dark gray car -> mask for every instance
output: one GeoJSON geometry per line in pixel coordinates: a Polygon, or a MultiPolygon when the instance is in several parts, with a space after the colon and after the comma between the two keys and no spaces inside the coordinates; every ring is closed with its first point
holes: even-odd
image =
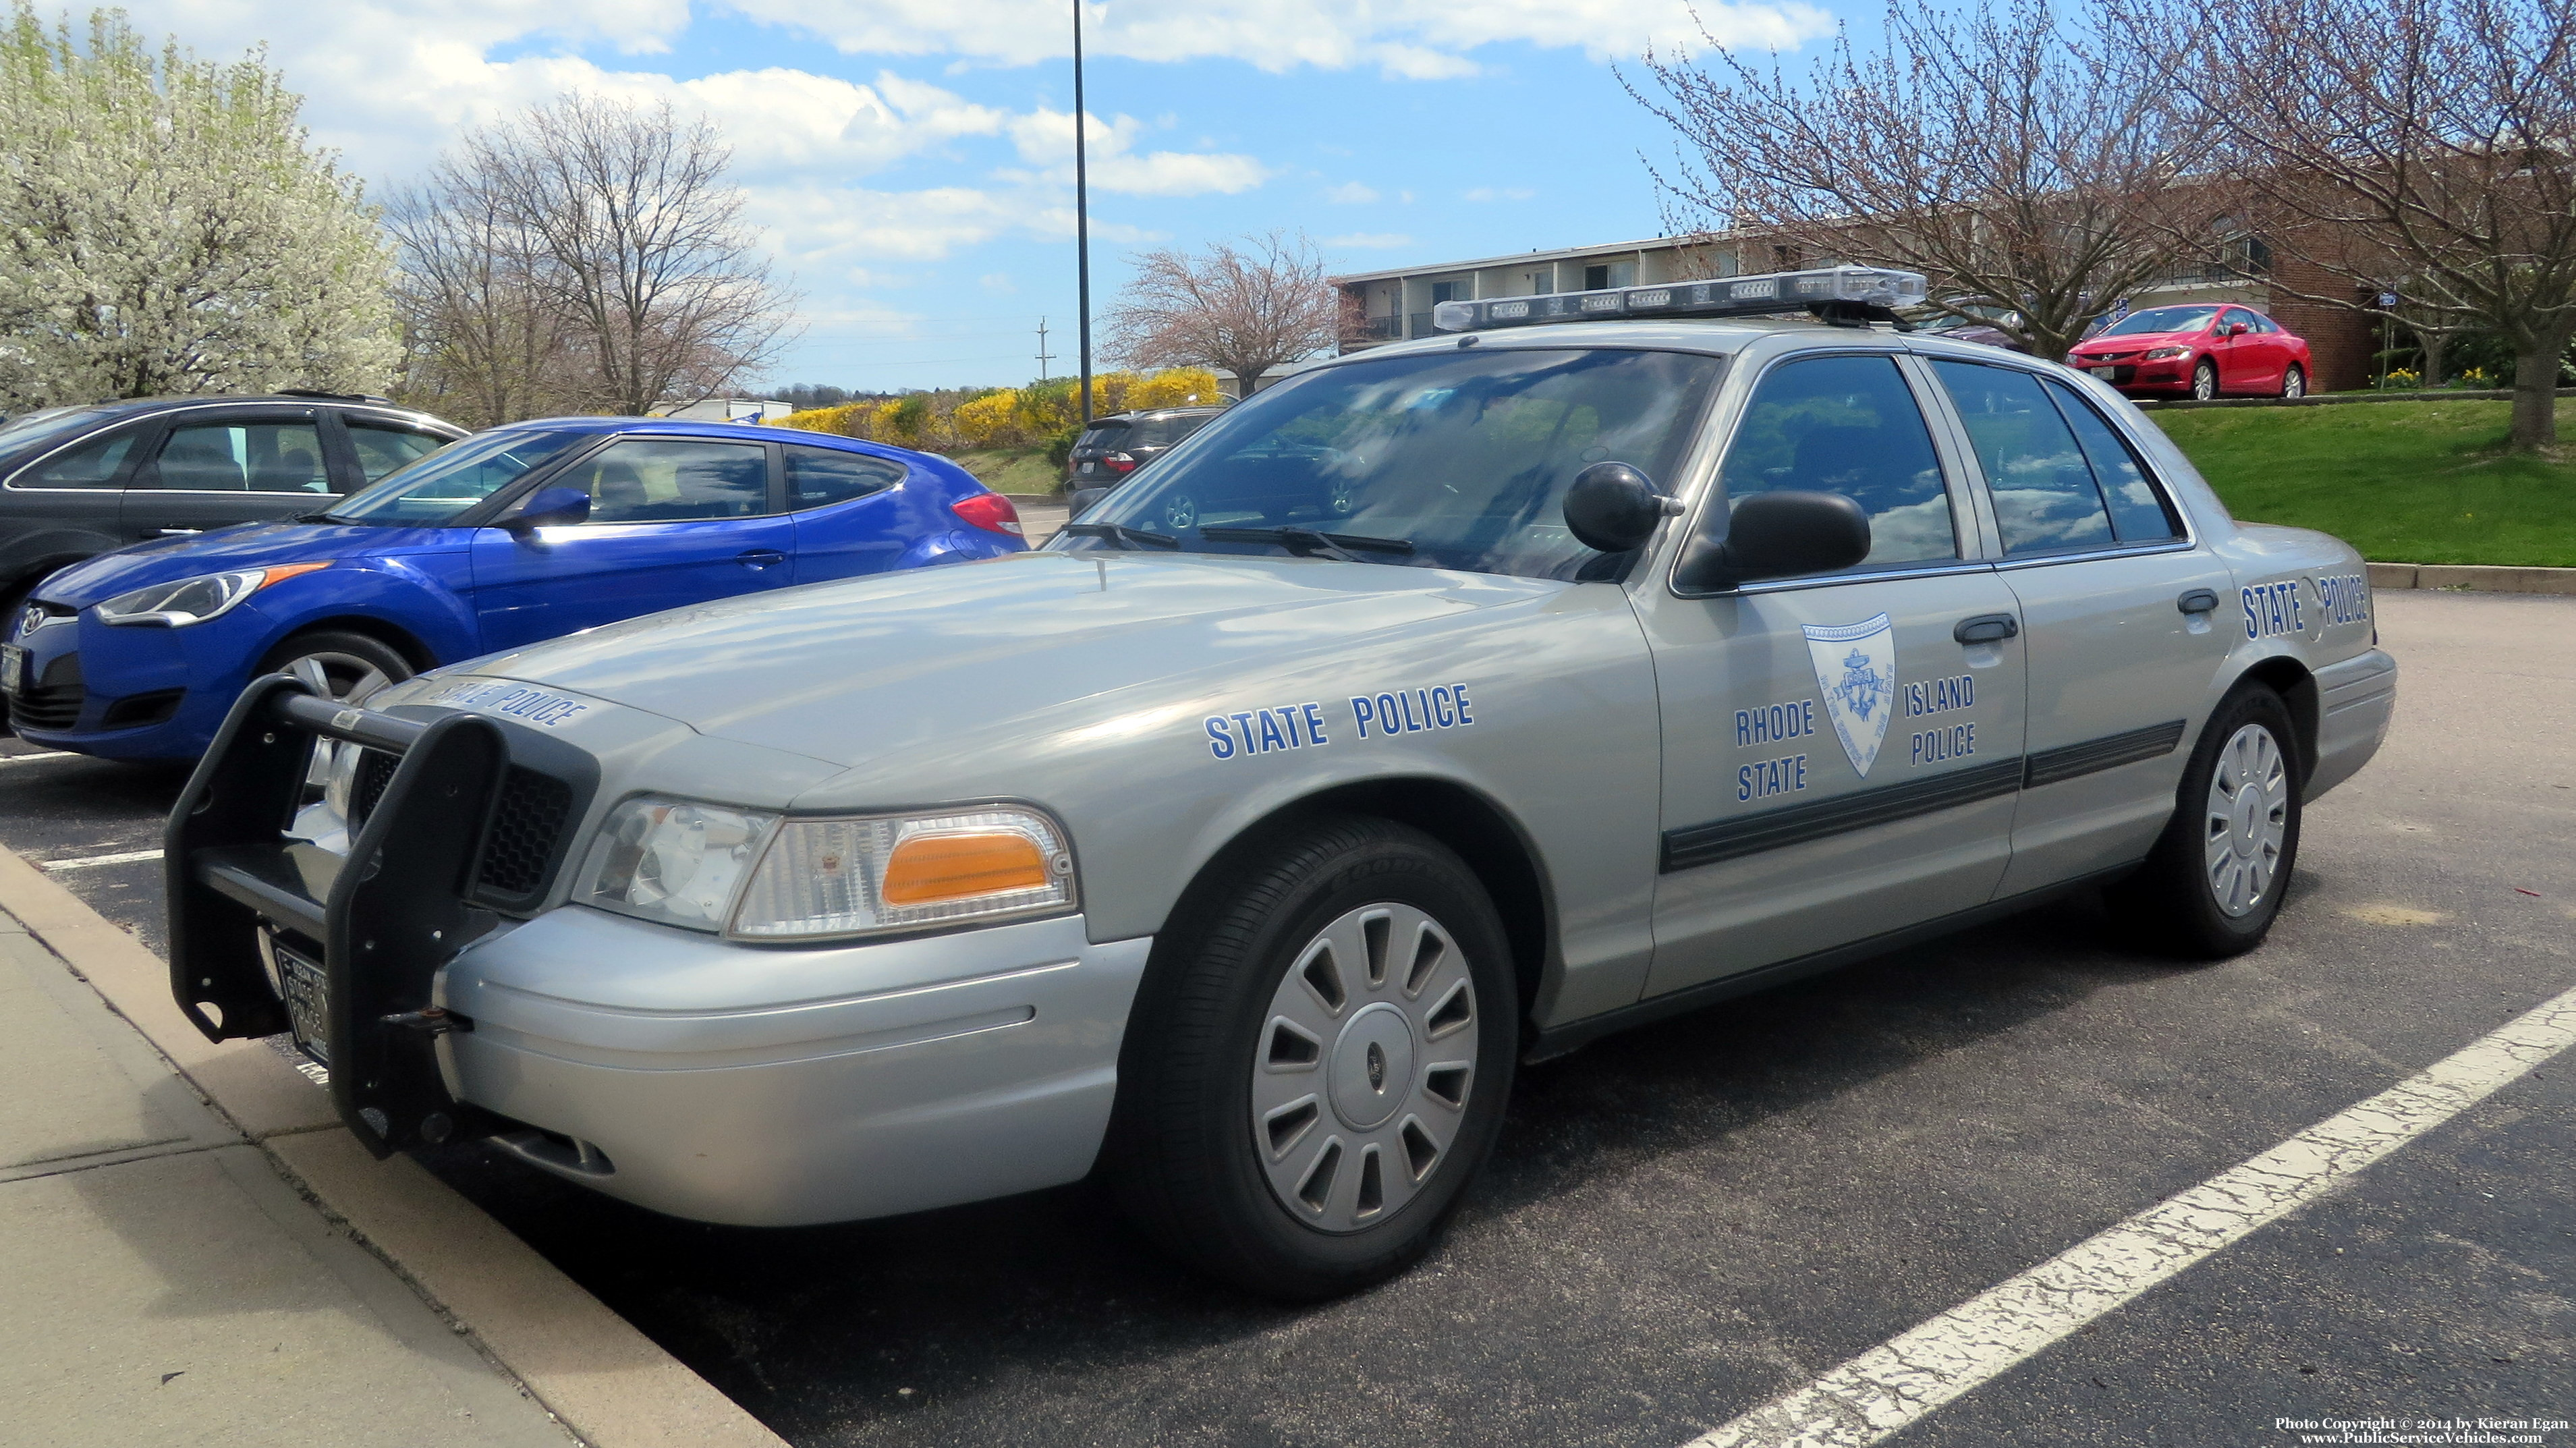
{"type": "Polygon", "coordinates": [[[1069,488],[1112,487],[1223,411],[1216,407],[1180,407],[1147,410],[1098,418],[1080,435],[1069,455],[1066,476],[1069,488]]]}
{"type": "Polygon", "coordinates": [[[464,435],[466,429],[380,398],[310,392],[269,395],[121,400],[43,410],[0,422],[0,618],[44,576],[92,556],[133,543],[311,512],[464,435]]]}

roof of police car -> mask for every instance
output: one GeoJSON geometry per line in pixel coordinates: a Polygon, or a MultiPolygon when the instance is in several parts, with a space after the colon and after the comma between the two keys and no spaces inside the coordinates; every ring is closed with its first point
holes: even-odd
{"type": "MultiPolygon", "coordinates": [[[[1460,347],[1462,339],[1473,338],[1478,347],[1551,348],[1610,345],[1730,355],[1760,337],[1785,333],[1811,335],[1819,341],[1853,338],[1858,329],[1828,324],[1808,318],[1783,316],[1694,319],[1629,319],[1532,324],[1445,333],[1372,347],[1317,364],[1330,365],[1371,357],[1412,354],[1460,347]]],[[[1871,329],[1881,337],[1895,334],[1871,329]]]]}

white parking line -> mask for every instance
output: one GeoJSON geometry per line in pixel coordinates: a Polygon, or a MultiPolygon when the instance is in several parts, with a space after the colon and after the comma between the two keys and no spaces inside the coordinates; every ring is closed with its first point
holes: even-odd
{"type": "Polygon", "coordinates": [[[2042,1264],[1838,1366],[1826,1375],[1695,1439],[1687,1448],[1861,1448],[1894,1434],[2196,1263],[2335,1189],[2407,1142],[2433,1129],[2576,1043],[2576,990],[2570,990],[2420,1073],[2201,1185],[2180,1193],[2042,1264]]]}
{"type": "Polygon", "coordinates": [[[90,857],[40,862],[40,868],[50,871],[62,871],[161,859],[164,853],[159,848],[90,857]]]}

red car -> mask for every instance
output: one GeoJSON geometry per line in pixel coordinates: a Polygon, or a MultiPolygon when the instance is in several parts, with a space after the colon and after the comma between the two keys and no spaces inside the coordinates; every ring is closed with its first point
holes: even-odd
{"type": "Polygon", "coordinates": [[[2198,303],[2156,307],[2133,313],[2079,344],[2066,356],[2067,365],[2092,373],[2129,396],[2187,396],[2203,400],[2227,395],[2300,397],[2306,394],[2313,371],[2309,343],[2260,313],[2237,305],[2198,303]]]}

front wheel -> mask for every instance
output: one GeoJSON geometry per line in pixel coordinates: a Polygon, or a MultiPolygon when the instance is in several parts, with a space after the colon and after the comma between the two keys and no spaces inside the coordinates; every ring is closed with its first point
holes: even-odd
{"type": "Polygon", "coordinates": [[[1306,1301],[1346,1293],[1398,1273],[1426,1251],[1490,1151],[1512,1081],[1518,1005],[1504,932],[1480,881],[1455,854],[1421,832],[1383,820],[1355,817],[1312,821],[1245,858],[1226,892],[1159,946],[1122,1050],[1120,1111],[1112,1148],[1113,1179],[1131,1214],[1152,1238],[1210,1275],[1267,1296],[1306,1301]]]}
{"type": "Polygon", "coordinates": [[[2112,888],[2108,901],[2129,929],[2176,954],[2207,960],[2235,955],[2260,945],[2277,917],[2301,838],[2301,770],[2288,706],[2271,688],[2248,684],[2228,696],[2213,714],[2183,773],[2175,815],[2138,872],[2112,888]]]}
{"type": "Polygon", "coordinates": [[[2284,375],[2281,396],[2286,399],[2297,399],[2305,396],[2307,389],[2305,371],[2296,363],[2288,365],[2284,375]]]}
{"type": "Polygon", "coordinates": [[[2197,400],[2211,400],[2219,395],[2218,371],[2213,360],[2203,359],[2198,363],[2193,372],[2191,382],[2191,396],[2197,400]]]}

